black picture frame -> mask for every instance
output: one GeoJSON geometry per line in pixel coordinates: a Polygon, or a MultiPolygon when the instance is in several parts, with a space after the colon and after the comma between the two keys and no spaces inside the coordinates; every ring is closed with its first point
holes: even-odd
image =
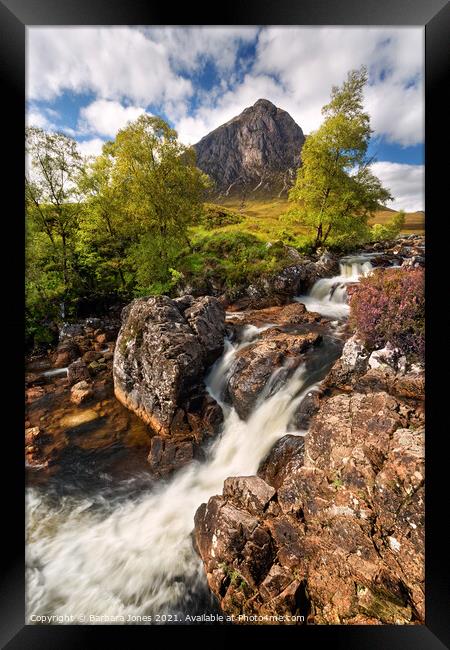
{"type": "Polygon", "coordinates": [[[445,356],[446,336],[440,283],[443,279],[446,241],[442,234],[448,188],[445,145],[448,104],[445,99],[450,8],[446,0],[306,0],[253,0],[239,5],[223,4],[217,16],[199,4],[188,3],[180,8],[141,0],[126,3],[118,0],[0,0],[0,63],[4,114],[3,133],[4,156],[8,162],[3,190],[3,207],[8,199],[10,207],[3,214],[2,233],[4,310],[3,314],[4,370],[7,374],[7,398],[4,402],[4,413],[10,420],[3,430],[3,476],[7,479],[2,498],[3,534],[0,642],[8,650],[85,648],[105,642],[107,636],[116,643],[134,645],[138,634],[142,642],[171,642],[174,634],[189,643],[199,636],[207,647],[227,647],[237,639],[274,644],[288,640],[306,648],[311,644],[328,643],[332,648],[437,650],[450,646],[450,617],[448,555],[445,527],[447,512],[439,507],[440,496],[447,500],[447,455],[442,451],[449,428],[443,428],[446,384],[437,374],[440,367],[447,367],[445,356]],[[426,127],[425,149],[427,266],[426,277],[427,314],[426,405],[429,436],[426,447],[426,624],[422,626],[359,626],[249,627],[179,626],[175,627],[117,626],[25,626],[23,416],[23,364],[24,188],[23,183],[25,100],[25,27],[31,25],[170,25],[175,23],[179,25],[286,25],[425,25],[426,127]]]}

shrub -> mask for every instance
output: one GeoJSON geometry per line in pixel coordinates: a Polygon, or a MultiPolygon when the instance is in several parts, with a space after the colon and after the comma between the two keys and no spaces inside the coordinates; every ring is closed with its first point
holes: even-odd
{"type": "Polygon", "coordinates": [[[188,282],[208,279],[229,289],[233,289],[249,283],[266,273],[272,273],[282,269],[289,264],[289,260],[286,249],[281,242],[275,242],[270,245],[259,237],[247,232],[228,232],[220,231],[196,238],[193,244],[192,251],[187,252],[181,257],[178,267],[188,282]]]}
{"type": "Polygon", "coordinates": [[[223,206],[212,204],[205,204],[204,207],[200,222],[204,227],[205,229],[210,230],[230,225],[240,224],[243,220],[243,217],[223,206]]]}
{"type": "Polygon", "coordinates": [[[376,269],[370,276],[361,279],[360,283],[355,287],[350,302],[350,323],[367,345],[376,348],[383,347],[388,341],[409,356],[422,359],[424,355],[425,341],[424,331],[425,325],[424,271],[420,269],[376,269]]]}
{"type": "Polygon", "coordinates": [[[385,224],[376,224],[372,226],[370,236],[371,241],[381,241],[394,239],[400,234],[405,222],[405,215],[404,211],[400,211],[394,215],[390,221],[385,224]]]}

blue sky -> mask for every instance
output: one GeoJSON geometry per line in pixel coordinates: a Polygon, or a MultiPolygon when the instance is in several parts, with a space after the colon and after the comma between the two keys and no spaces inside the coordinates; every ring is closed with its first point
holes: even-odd
{"type": "Polygon", "coordinates": [[[321,123],[321,108],[328,100],[332,85],[341,85],[349,70],[365,64],[369,71],[369,83],[365,92],[365,102],[374,132],[369,153],[375,156],[374,171],[390,189],[395,198],[390,207],[416,210],[424,208],[423,184],[424,134],[423,62],[424,40],[423,28],[207,27],[29,27],[27,31],[27,122],[46,129],[63,131],[78,141],[80,150],[85,156],[98,153],[103,142],[114,137],[118,130],[144,112],[162,116],[177,130],[182,141],[190,145],[262,97],[288,111],[307,134],[321,123]]]}

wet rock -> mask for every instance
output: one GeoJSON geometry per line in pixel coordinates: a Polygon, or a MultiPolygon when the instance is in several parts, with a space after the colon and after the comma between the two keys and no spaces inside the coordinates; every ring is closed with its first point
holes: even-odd
{"type": "Polygon", "coordinates": [[[94,392],[92,387],[87,381],[83,380],[73,385],[71,388],[70,401],[78,405],[87,401],[94,396],[94,392]]]}
{"type": "Polygon", "coordinates": [[[252,589],[265,578],[273,562],[274,551],[269,532],[259,524],[258,518],[218,497],[212,497],[209,502],[198,509],[195,516],[195,534],[196,546],[203,557],[208,558],[207,571],[208,582],[213,590],[226,588],[227,584],[233,583],[231,588],[248,586],[252,589]]]}
{"type": "Polygon", "coordinates": [[[195,455],[195,447],[192,440],[181,440],[159,436],[153,436],[151,442],[151,447],[148,457],[148,461],[153,474],[157,477],[164,477],[179,469],[193,460],[195,455]]]}
{"type": "Polygon", "coordinates": [[[94,350],[89,350],[83,354],[82,359],[86,364],[90,364],[91,362],[96,361],[102,356],[101,353],[94,350]]]}
{"type": "Polygon", "coordinates": [[[40,427],[30,427],[25,430],[25,442],[26,446],[35,444],[43,435],[43,433],[40,427]]]}
{"type": "Polygon", "coordinates": [[[404,428],[412,409],[387,392],[361,393],[355,391],[323,398],[305,439],[286,436],[277,442],[258,472],[259,478],[272,486],[273,494],[267,491],[256,509],[249,496],[252,491],[251,477],[227,479],[222,495],[213,497],[197,511],[195,518],[197,549],[204,563],[209,585],[226,613],[305,613],[310,624],[399,624],[424,623],[423,463],[423,431],[420,427],[404,428]],[[256,530],[259,536],[258,543],[249,544],[256,530]]]}
{"type": "Polygon", "coordinates": [[[76,360],[80,355],[80,350],[76,342],[71,338],[65,338],[58,344],[57,349],[54,356],[53,366],[56,368],[63,368],[68,366],[72,362],[76,360]]]}
{"type": "Polygon", "coordinates": [[[123,321],[115,349],[113,369],[115,395],[121,402],[145,421],[158,435],[187,437],[192,435],[197,441],[212,433],[211,429],[218,421],[216,408],[206,393],[203,380],[207,367],[222,353],[225,328],[223,307],[216,298],[208,297],[194,299],[191,295],[177,300],[162,296],[134,300],[123,312],[123,321]]]}
{"type": "Polygon", "coordinates": [[[302,361],[304,353],[311,347],[321,342],[321,337],[318,333],[298,334],[286,333],[273,328],[262,333],[257,341],[239,351],[231,369],[226,392],[241,418],[247,418],[255,405],[258,398],[265,396],[264,389],[270,393],[270,389],[275,387],[277,381],[283,381],[292,369],[296,367],[302,361]]]}
{"type": "Polygon", "coordinates": [[[90,378],[90,374],[87,366],[85,362],[80,359],[68,365],[67,383],[71,386],[79,382],[84,380],[88,381],[90,378]]]}
{"type": "Polygon", "coordinates": [[[294,415],[290,423],[290,429],[294,428],[299,431],[306,431],[312,418],[319,408],[321,396],[320,391],[314,390],[305,395],[294,414],[294,415]]]}
{"type": "Polygon", "coordinates": [[[305,442],[303,436],[287,435],[281,438],[277,441],[268,455],[262,462],[257,473],[264,481],[276,489],[278,489],[288,475],[297,471],[303,465],[304,459],[304,448],[305,442]]]}
{"type": "Polygon", "coordinates": [[[34,387],[27,388],[26,391],[26,401],[29,403],[33,402],[39,399],[44,396],[46,391],[45,390],[43,386],[32,386],[34,387]]]}
{"type": "Polygon", "coordinates": [[[294,302],[286,305],[276,306],[272,306],[262,309],[248,309],[243,312],[239,312],[235,314],[231,310],[227,315],[227,322],[240,325],[245,325],[250,324],[259,327],[267,323],[271,323],[285,326],[314,323],[324,320],[319,314],[307,311],[305,305],[298,302],[294,302]]]}
{"type": "Polygon", "coordinates": [[[46,381],[45,377],[41,374],[35,373],[27,373],[25,377],[25,383],[26,387],[33,387],[43,385],[47,382],[46,381]]]}
{"type": "Polygon", "coordinates": [[[100,362],[100,360],[96,361],[94,360],[88,364],[88,370],[90,374],[90,375],[94,376],[96,375],[104,369],[104,365],[100,362]]]}

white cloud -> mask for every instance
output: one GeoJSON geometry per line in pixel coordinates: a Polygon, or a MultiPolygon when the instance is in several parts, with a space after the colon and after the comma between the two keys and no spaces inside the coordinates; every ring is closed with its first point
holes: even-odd
{"type": "Polygon", "coordinates": [[[35,108],[32,108],[27,111],[26,120],[27,126],[41,128],[46,130],[50,130],[53,126],[47,117],[42,112],[35,108]]]}
{"type": "Polygon", "coordinates": [[[318,127],[322,120],[321,107],[328,102],[332,86],[342,84],[349,70],[365,64],[369,69],[370,85],[366,88],[365,102],[371,116],[372,125],[377,135],[383,135],[389,140],[405,146],[423,142],[424,134],[423,66],[424,54],[423,28],[328,28],[270,27],[259,32],[255,63],[241,83],[203,103],[194,115],[180,118],[177,124],[181,137],[203,137],[212,124],[217,127],[223,115],[229,115],[228,107],[235,106],[235,115],[261,96],[266,98],[288,111],[307,134],[318,127]]]}
{"type": "Polygon", "coordinates": [[[170,99],[181,101],[192,93],[191,82],[172,70],[166,46],[148,39],[140,30],[127,27],[27,27],[27,98],[32,99],[52,100],[66,90],[77,93],[92,92],[101,98],[118,99],[126,97],[138,104],[159,103],[170,99]]]}
{"type": "Polygon", "coordinates": [[[170,60],[177,69],[185,71],[193,71],[203,67],[210,60],[222,73],[234,69],[240,45],[254,41],[258,33],[258,27],[233,26],[227,27],[212,27],[173,27],[144,29],[145,33],[154,41],[163,45],[168,53],[170,60]]]}
{"type": "Polygon", "coordinates": [[[101,153],[102,147],[105,141],[100,138],[95,137],[91,139],[77,142],[77,147],[81,155],[85,157],[90,156],[96,156],[101,153]]]}
{"type": "Polygon", "coordinates": [[[110,135],[126,109],[132,115],[150,105],[155,114],[162,111],[174,122],[182,140],[193,143],[261,97],[265,97],[289,112],[306,133],[316,129],[322,120],[321,107],[328,101],[332,85],[341,85],[349,70],[364,64],[369,68],[370,84],[366,91],[366,103],[376,135],[405,146],[423,142],[423,85],[424,29],[420,27],[262,27],[224,27],[27,27],[27,94],[29,99],[52,100],[66,91],[95,94],[90,117],[88,107],[85,128],[110,135]],[[209,61],[213,63],[219,75],[210,89],[201,87],[200,75],[209,61]],[[108,119],[93,110],[100,100],[108,100],[108,119]],[[240,46],[255,45],[255,56],[242,57],[240,46]],[[195,98],[193,111],[190,101],[195,98]]]}
{"type": "Polygon", "coordinates": [[[282,101],[283,97],[282,90],[272,77],[261,75],[250,79],[246,76],[243,82],[234,90],[230,90],[221,94],[215,105],[206,103],[192,116],[188,115],[178,120],[175,125],[181,140],[187,144],[193,144],[212,130],[236,116],[244,109],[253,104],[260,98],[267,98],[284,108],[282,101]]]}
{"type": "Polygon", "coordinates": [[[133,121],[146,112],[144,107],[132,106],[124,107],[120,102],[100,99],[93,102],[86,107],[81,109],[79,125],[82,131],[87,132],[95,133],[114,138],[119,130],[124,127],[128,122],[133,121]]]}
{"type": "Polygon", "coordinates": [[[396,163],[384,161],[377,161],[371,167],[372,171],[382,182],[385,187],[390,190],[394,197],[394,201],[388,203],[388,207],[398,210],[402,209],[408,212],[412,212],[424,209],[424,165],[415,165],[396,163]]]}
{"type": "Polygon", "coordinates": [[[272,72],[277,74],[287,93],[291,95],[293,116],[307,132],[317,128],[322,118],[320,108],[328,100],[332,86],[341,84],[349,70],[364,64],[368,67],[370,84],[366,93],[366,105],[371,115],[373,127],[378,134],[384,134],[400,144],[408,145],[423,141],[423,94],[422,87],[424,55],[424,28],[328,28],[277,28],[262,32],[259,39],[257,57],[254,71],[272,72]],[[415,88],[409,85],[414,79],[419,85],[415,88]]]}

